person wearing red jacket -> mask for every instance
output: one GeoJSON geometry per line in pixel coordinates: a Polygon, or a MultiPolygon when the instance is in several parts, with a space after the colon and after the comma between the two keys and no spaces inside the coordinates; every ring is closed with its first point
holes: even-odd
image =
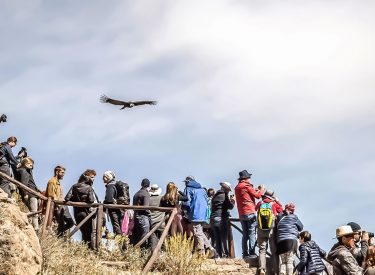
{"type": "Polygon", "coordinates": [[[244,171],[239,172],[238,184],[235,188],[235,195],[237,203],[237,207],[242,228],[243,232],[242,237],[242,252],[243,258],[252,257],[256,257],[255,251],[256,233],[256,219],[255,200],[260,199],[266,188],[263,185],[258,187],[258,190],[255,190],[253,186],[250,182],[251,174],[246,170],[242,170],[244,171]]]}
{"type": "Polygon", "coordinates": [[[258,257],[259,265],[259,275],[266,275],[266,255],[268,244],[270,245],[270,250],[272,255],[271,260],[272,264],[271,266],[272,270],[272,274],[278,274],[278,256],[276,252],[277,248],[276,243],[274,232],[275,222],[277,215],[283,212],[282,206],[278,199],[274,197],[274,192],[271,190],[267,190],[262,196],[262,200],[258,202],[255,208],[258,212],[258,228],[257,241],[259,249],[259,259],[258,257]],[[272,215],[271,219],[268,224],[264,224],[259,219],[262,219],[260,213],[259,209],[269,209],[270,206],[272,210],[272,215]]]}

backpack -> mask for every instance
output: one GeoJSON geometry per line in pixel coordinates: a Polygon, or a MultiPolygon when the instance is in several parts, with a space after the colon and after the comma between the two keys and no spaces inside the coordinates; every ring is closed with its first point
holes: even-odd
{"type": "Polygon", "coordinates": [[[115,185],[117,192],[116,200],[121,204],[129,205],[130,203],[129,191],[129,187],[127,183],[120,181],[116,181],[115,185]]]}
{"type": "Polygon", "coordinates": [[[210,198],[208,198],[207,207],[206,214],[206,218],[205,222],[206,224],[210,224],[210,218],[212,210],[212,199],[210,198]]]}
{"type": "Polygon", "coordinates": [[[257,220],[259,229],[264,230],[269,230],[272,228],[274,220],[274,217],[272,209],[272,204],[271,202],[269,203],[262,202],[258,211],[257,220]]]}

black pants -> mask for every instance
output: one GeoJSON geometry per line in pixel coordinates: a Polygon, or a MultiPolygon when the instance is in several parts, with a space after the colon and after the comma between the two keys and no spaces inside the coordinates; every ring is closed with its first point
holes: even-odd
{"type": "MultiPolygon", "coordinates": [[[[94,247],[92,243],[92,239],[91,237],[93,229],[92,226],[93,218],[95,217],[92,217],[86,221],[81,227],[80,230],[82,237],[82,241],[88,244],[89,247],[92,248],[94,247]]],[[[78,224],[89,215],[89,213],[86,209],[82,208],[77,211],[75,210],[74,216],[75,218],[76,223],[78,224]]]]}
{"type": "MultiPolygon", "coordinates": [[[[10,182],[7,180],[0,177],[0,188],[6,193],[7,193],[9,198],[11,197],[10,182]]],[[[9,176],[11,176],[11,168],[7,162],[0,161],[0,171],[9,176]]]]}
{"type": "Polygon", "coordinates": [[[212,231],[213,231],[213,235],[215,246],[214,246],[217,253],[218,253],[219,257],[228,257],[229,255],[228,240],[228,234],[229,218],[225,217],[216,217],[210,220],[212,221],[210,222],[212,231]]]}
{"type": "Polygon", "coordinates": [[[117,234],[121,235],[122,233],[121,229],[122,219],[121,211],[118,209],[108,209],[108,211],[107,212],[110,218],[112,224],[113,230],[113,231],[117,236],[117,234]]]}
{"type": "MultiPolygon", "coordinates": [[[[147,234],[150,230],[150,220],[148,216],[144,215],[135,215],[134,220],[134,224],[133,235],[132,244],[134,245],[138,243],[143,237],[147,235],[147,234]]],[[[146,240],[141,246],[141,248],[146,248],[148,245],[148,241],[146,240]]]]}
{"type": "Polygon", "coordinates": [[[73,227],[75,223],[74,223],[73,219],[70,214],[68,207],[69,206],[59,206],[55,208],[55,213],[54,213],[56,221],[58,225],[57,230],[57,234],[58,236],[62,236],[64,233],[66,231],[73,227]]]}

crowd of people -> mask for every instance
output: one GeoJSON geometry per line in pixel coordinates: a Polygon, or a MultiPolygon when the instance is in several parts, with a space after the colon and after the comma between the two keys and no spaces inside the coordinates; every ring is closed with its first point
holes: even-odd
{"type": "MultiPolygon", "coordinates": [[[[357,223],[351,222],[336,229],[337,242],[327,254],[314,240],[309,231],[304,231],[303,224],[295,213],[296,207],[294,203],[288,203],[283,206],[272,190],[266,189],[264,185],[254,187],[250,180],[252,175],[247,170],[239,171],[238,181],[234,189],[229,182],[224,181],[219,183],[217,192],[212,188],[206,189],[192,176],[187,176],[184,181],[185,185],[184,190],[179,190],[174,182],[168,182],[164,195],[161,188],[146,178],[141,181],[140,188],[133,196],[132,205],[145,207],[145,209],[130,210],[111,208],[106,208],[106,214],[111,222],[114,236],[127,235],[133,245],[138,244],[153,228],[158,227],[142,245],[142,248],[154,250],[171,214],[167,212],[146,209],[151,206],[177,208],[177,213],[173,218],[169,231],[169,235],[183,234],[194,239],[196,252],[202,257],[211,258],[225,258],[230,256],[228,238],[229,234],[231,211],[236,205],[242,229],[242,258],[258,258],[259,266],[259,275],[265,275],[266,271],[275,274],[292,275],[296,271],[302,274],[323,274],[330,271],[334,274],[373,274],[375,270],[375,249],[373,245],[373,234],[364,231],[357,223]],[[271,270],[267,270],[267,255],[271,260],[271,270]],[[297,255],[300,261],[294,261],[297,255]],[[258,247],[259,255],[255,254],[258,247]]],[[[77,181],[64,196],[61,184],[66,170],[62,165],[54,168],[54,176],[48,181],[44,194],[54,200],[90,203],[101,202],[94,189],[94,182],[97,175],[95,170],[88,169],[81,174],[77,181]]],[[[27,155],[26,150],[22,150],[15,156],[11,149],[17,145],[17,138],[11,137],[0,145],[0,171],[14,178],[31,189],[41,192],[35,182],[33,176],[34,160],[27,155]]],[[[64,236],[74,225],[88,219],[80,228],[83,241],[95,250],[96,215],[92,215],[91,207],[73,207],[73,219],[66,205],[56,205],[54,211],[54,221],[57,225],[57,236],[64,236]]],[[[130,205],[131,198],[128,184],[118,179],[113,171],[107,171],[101,176],[106,188],[103,204],[130,205]]],[[[28,192],[15,188],[11,182],[0,176],[0,188],[10,197],[17,191],[31,212],[37,212],[40,205],[36,196],[28,192]]],[[[31,221],[35,230],[39,231],[39,220],[37,215],[33,215],[31,221]]],[[[105,233],[108,238],[111,234],[106,229],[105,233]]]]}

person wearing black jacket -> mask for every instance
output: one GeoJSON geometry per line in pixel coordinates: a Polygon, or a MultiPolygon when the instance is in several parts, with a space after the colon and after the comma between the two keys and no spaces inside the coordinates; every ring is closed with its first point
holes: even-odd
{"type": "MultiPolygon", "coordinates": [[[[107,204],[117,204],[118,194],[116,186],[116,181],[114,172],[110,171],[106,171],[103,175],[103,180],[105,184],[106,188],[106,192],[104,202],[102,203],[107,204]]],[[[121,213],[120,209],[107,209],[107,213],[109,216],[112,224],[113,230],[113,231],[116,235],[120,235],[122,234],[121,229],[121,213]]]]}
{"type": "MultiPolygon", "coordinates": [[[[12,169],[13,166],[15,170],[19,162],[19,159],[23,157],[25,153],[23,152],[19,154],[21,155],[15,156],[13,155],[12,148],[16,146],[17,144],[17,138],[15,137],[9,137],[6,142],[1,143],[0,146],[0,171],[9,176],[13,176],[12,169]]],[[[0,188],[9,195],[7,196],[11,198],[11,183],[7,180],[0,177],[0,188]]]]}
{"type": "MultiPolygon", "coordinates": [[[[132,238],[132,244],[134,245],[138,243],[150,230],[150,210],[134,210],[134,226],[132,238]]],[[[133,205],[138,206],[150,206],[150,193],[149,195],[150,181],[146,178],[141,181],[141,189],[134,195],[133,200],[133,205]]],[[[148,246],[148,241],[146,240],[141,247],[143,248],[148,246]]]]}
{"type": "Polygon", "coordinates": [[[228,233],[229,219],[230,215],[229,210],[233,209],[235,202],[233,198],[230,198],[228,193],[231,191],[231,184],[228,182],[220,182],[221,189],[216,192],[211,202],[212,206],[212,210],[210,218],[210,222],[213,233],[215,249],[219,257],[229,257],[228,240],[228,233]]]}
{"type": "MultiPolygon", "coordinates": [[[[34,180],[32,170],[33,170],[34,162],[30,157],[25,157],[21,162],[21,166],[17,169],[16,174],[18,180],[25,185],[35,191],[40,192],[40,191],[37,187],[34,180]]],[[[36,196],[26,191],[23,194],[23,198],[22,198],[31,212],[37,212],[38,210],[38,200],[36,196]]],[[[39,230],[38,218],[38,215],[33,215],[32,218],[32,224],[36,232],[37,231],[39,230]]]]}
{"type": "MultiPolygon", "coordinates": [[[[95,200],[94,191],[92,187],[96,174],[97,173],[93,170],[88,169],[81,175],[77,183],[73,185],[65,197],[65,201],[80,202],[90,203],[94,203],[95,200]]],[[[94,244],[91,237],[93,229],[93,217],[92,217],[82,225],[80,229],[82,236],[82,240],[89,245],[90,248],[94,248],[94,244]]],[[[73,207],[74,213],[74,217],[77,224],[78,224],[90,214],[90,208],[80,207],[73,207]]]]}
{"type": "Polygon", "coordinates": [[[318,274],[325,270],[325,266],[322,259],[326,256],[326,252],[319,247],[315,242],[311,240],[311,235],[308,231],[304,231],[299,234],[300,238],[300,242],[301,244],[299,248],[300,254],[300,261],[296,268],[301,275],[314,274],[318,274]]]}

